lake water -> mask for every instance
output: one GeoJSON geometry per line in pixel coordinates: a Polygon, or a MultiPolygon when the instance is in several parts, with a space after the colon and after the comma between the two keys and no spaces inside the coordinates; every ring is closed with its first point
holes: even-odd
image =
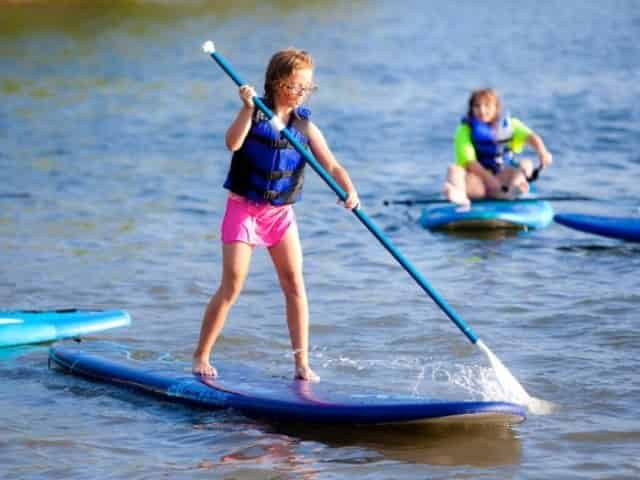
{"type": "MultiPolygon", "coordinates": [[[[86,349],[98,344],[140,359],[172,361],[187,369],[205,305],[220,277],[219,225],[226,193],[221,187],[230,161],[222,137],[239,104],[235,85],[199,48],[209,38],[247,81],[261,88],[265,66],[273,51],[292,45],[307,49],[314,55],[319,90],[310,101],[315,120],[359,189],[364,210],[532,394],[557,405],[549,415],[533,415],[514,428],[443,431],[344,430],[271,424],[226,411],[205,411],[178,406],[47,369],[47,345],[0,351],[0,477],[9,479],[56,478],[396,479],[401,478],[639,478],[640,474],[640,334],[640,246],[576,232],[558,225],[518,235],[456,236],[427,232],[417,224],[420,207],[385,206],[382,201],[437,196],[452,155],[452,136],[472,89],[485,85],[497,87],[508,109],[542,135],[554,156],[554,166],[543,172],[536,188],[542,195],[585,195],[595,200],[552,203],[556,211],[639,216],[638,180],[640,176],[640,8],[636,1],[448,2],[280,1],[253,6],[253,2],[96,2],[93,7],[1,4],[0,23],[0,303],[3,308],[122,308],[132,314],[133,326],[84,338],[86,349]]],[[[335,195],[310,171],[303,201],[297,206],[311,314],[311,363],[323,379],[428,396],[454,391],[473,397],[491,396],[496,383],[487,361],[351,214],[335,204],[335,195]]],[[[274,374],[290,375],[292,368],[282,300],[268,255],[261,249],[254,256],[249,279],[216,348],[216,355],[274,374]]]]}

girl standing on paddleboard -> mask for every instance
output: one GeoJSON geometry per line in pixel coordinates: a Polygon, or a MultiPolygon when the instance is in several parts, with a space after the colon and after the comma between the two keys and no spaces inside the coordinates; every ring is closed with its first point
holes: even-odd
{"type": "Polygon", "coordinates": [[[347,172],[334,157],[321,131],[310,119],[310,112],[302,103],[316,88],[313,83],[313,60],[306,51],[289,48],[273,54],[266,71],[264,103],[276,114],[270,122],[254,105],[255,89],[245,84],[238,89],[242,107],[228,129],[225,137],[226,145],[233,153],[230,168],[224,186],[229,192],[221,228],[223,262],[222,277],[218,290],[211,298],[205,310],[198,343],[193,356],[193,373],[216,377],[218,373],[208,358],[224,325],[228,312],[239,296],[248,272],[253,249],[259,245],[267,247],[276,270],[281,288],[285,297],[287,322],[294,354],[295,378],[310,381],[319,381],[318,377],[308,365],[308,305],[303,276],[302,250],[293,205],[300,198],[304,176],[305,159],[279,132],[284,125],[300,143],[308,148],[320,164],[346,192],[345,207],[349,209],[358,208],[359,198],[347,172]]]}

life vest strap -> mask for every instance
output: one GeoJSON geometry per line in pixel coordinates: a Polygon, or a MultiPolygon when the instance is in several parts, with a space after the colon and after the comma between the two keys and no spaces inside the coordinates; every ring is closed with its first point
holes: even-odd
{"type": "Polygon", "coordinates": [[[274,171],[270,172],[269,179],[272,180],[277,180],[294,176],[299,176],[302,170],[303,169],[298,169],[296,170],[278,171],[274,171]]]}
{"type": "MultiPolygon", "coordinates": [[[[302,181],[296,181],[293,186],[293,187],[288,190],[283,191],[273,190],[265,190],[263,194],[263,198],[267,201],[272,202],[276,200],[280,200],[283,204],[292,203],[292,200],[296,198],[302,188],[302,181]]],[[[295,176],[297,180],[304,175],[304,167],[293,172],[292,176],[295,176]]]]}
{"type": "Polygon", "coordinates": [[[289,141],[285,138],[273,139],[250,133],[247,138],[258,141],[272,148],[277,149],[289,149],[293,147],[289,141]]]}
{"type": "Polygon", "coordinates": [[[279,180],[284,178],[293,177],[299,177],[303,172],[304,166],[294,170],[286,170],[266,171],[257,169],[254,171],[264,178],[268,180],[279,180]]]}

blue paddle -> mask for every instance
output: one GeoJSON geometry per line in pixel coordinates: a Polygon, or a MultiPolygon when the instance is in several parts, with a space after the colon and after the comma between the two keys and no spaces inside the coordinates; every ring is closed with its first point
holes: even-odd
{"type": "MultiPolygon", "coordinates": [[[[537,197],[531,196],[517,197],[514,199],[498,199],[494,198],[474,199],[473,202],[474,204],[486,202],[511,202],[515,200],[522,202],[547,201],[557,202],[574,201],[594,201],[595,198],[584,196],[578,196],[553,195],[549,196],[543,196],[537,197]]],[[[437,204],[449,204],[453,202],[445,198],[437,197],[430,198],[425,198],[409,199],[387,200],[383,200],[383,205],[387,206],[392,205],[400,205],[411,206],[437,204]]]]}
{"type": "MultiPolygon", "coordinates": [[[[422,288],[447,315],[468,339],[472,343],[478,346],[488,357],[504,390],[513,394],[516,399],[530,408],[535,405],[531,398],[524,389],[508,370],[482,342],[465,322],[441,296],[434,290],[426,280],[397,249],[384,234],[361,209],[358,205],[352,212],[422,288]]],[[[256,96],[253,100],[255,105],[264,113],[271,123],[293,146],[305,159],[311,167],[337,195],[341,201],[346,201],[347,195],[343,190],[317,161],[308,149],[303,147],[288,130],[280,119],[256,96]]],[[[203,51],[211,56],[235,83],[239,87],[246,84],[235,72],[232,67],[221,55],[216,52],[213,42],[207,40],[202,47],[203,51]]]]}
{"type": "Polygon", "coordinates": [[[539,166],[533,169],[531,176],[527,177],[526,179],[529,183],[537,181],[538,178],[540,173],[544,167],[540,164],[539,166]]]}

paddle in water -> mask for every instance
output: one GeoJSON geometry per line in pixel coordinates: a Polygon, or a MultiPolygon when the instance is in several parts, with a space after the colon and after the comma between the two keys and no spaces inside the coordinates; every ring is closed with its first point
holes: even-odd
{"type": "MultiPolygon", "coordinates": [[[[532,413],[546,413],[551,408],[548,402],[531,397],[510,372],[491,351],[475,334],[471,329],[453,309],[431,286],[365,213],[359,205],[351,211],[435,302],[471,342],[479,347],[487,356],[508,399],[527,406],[532,413]]],[[[285,126],[264,103],[259,97],[253,97],[254,104],[263,112],[274,128],[278,130],[305,159],[310,166],[336,194],[340,200],[345,201],[347,196],[344,191],[323,168],[313,156],[288,130],[285,126]]],[[[239,87],[246,84],[237,74],[232,67],[215,49],[213,42],[208,41],[203,44],[202,48],[225,72],[235,83],[239,87]]]]}

